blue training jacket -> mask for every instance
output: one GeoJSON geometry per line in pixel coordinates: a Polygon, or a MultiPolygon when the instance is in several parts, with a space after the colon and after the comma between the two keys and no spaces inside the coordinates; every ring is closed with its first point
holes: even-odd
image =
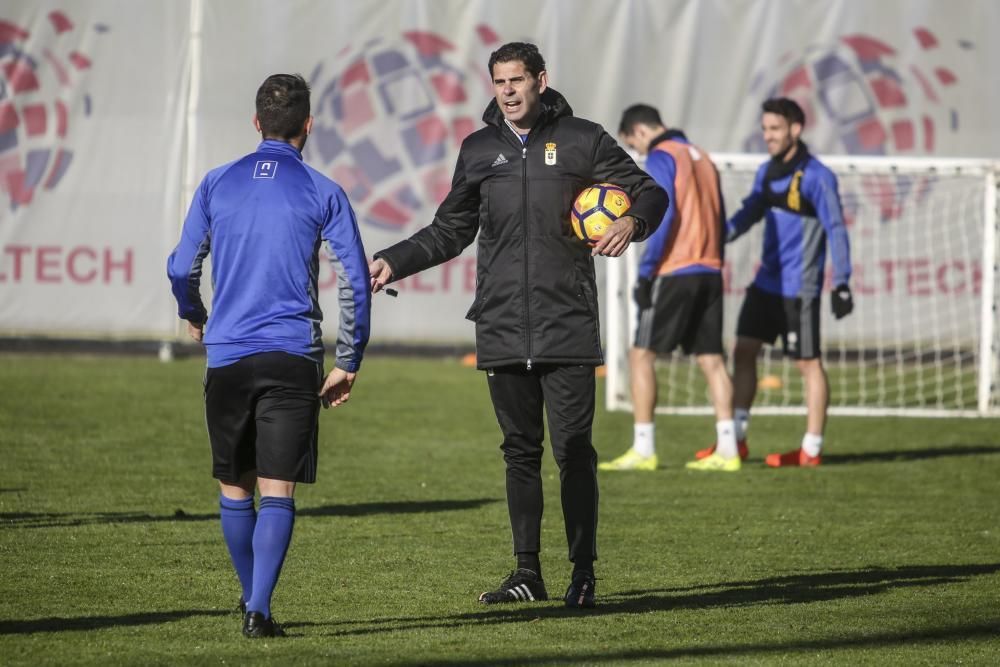
{"type": "Polygon", "coordinates": [[[225,366],[255,353],[281,351],[322,361],[323,351],[321,323],[323,315],[318,302],[319,249],[325,241],[337,277],[340,318],[336,348],[336,366],[350,372],[358,371],[369,336],[371,295],[368,264],[353,210],[341,186],[305,164],[297,148],[282,141],[264,140],[254,153],[210,171],[198,188],[185,221],[180,241],[168,260],[167,269],[180,318],[196,323],[207,323],[204,339],[209,367],[225,366]],[[210,251],[214,295],[210,319],[199,293],[202,262],[210,251]]]}
{"type": "Polygon", "coordinates": [[[799,145],[800,154],[775,178],[772,160],[764,163],[757,171],[752,190],[743,201],[741,209],[727,222],[727,242],[736,239],[764,216],[766,220],[761,265],[752,284],[762,290],[788,298],[813,298],[819,295],[823,284],[827,239],[829,239],[833,268],[833,282],[835,286],[848,283],[851,273],[849,240],[843,217],[835,174],[807,151],[804,144],[799,145]]]}

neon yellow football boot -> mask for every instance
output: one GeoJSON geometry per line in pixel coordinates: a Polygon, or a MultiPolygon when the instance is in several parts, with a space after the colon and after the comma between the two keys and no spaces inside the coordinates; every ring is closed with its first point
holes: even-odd
{"type": "Polygon", "coordinates": [[[740,470],[742,465],[740,456],[727,459],[716,453],[714,453],[709,456],[686,463],[684,467],[691,470],[725,472],[736,472],[740,470]]]}
{"type": "Polygon", "coordinates": [[[658,458],[656,454],[647,457],[641,455],[632,448],[630,448],[622,455],[608,462],[603,462],[598,465],[598,470],[611,471],[626,471],[630,470],[643,471],[656,471],[658,464],[658,458]]]}

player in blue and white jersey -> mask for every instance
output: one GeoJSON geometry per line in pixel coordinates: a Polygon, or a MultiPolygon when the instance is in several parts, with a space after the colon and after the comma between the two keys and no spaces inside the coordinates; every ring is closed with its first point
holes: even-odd
{"type": "Polygon", "coordinates": [[[820,349],[820,297],[825,275],[826,252],[828,243],[833,266],[832,310],[838,320],[854,310],[850,287],[851,265],[848,235],[843,219],[836,175],[810,153],[800,138],[806,120],[800,105],[785,97],[764,101],[761,126],[770,159],[758,169],[751,192],[743,201],[741,209],[727,222],[727,242],[736,239],[763,217],[766,221],[761,265],[747,292],[738,320],[734,362],[734,414],[738,440],[745,441],[751,406],[757,389],[756,360],[763,343],[773,344],[779,336],[783,339],[784,353],[794,359],[804,380],[808,415],[807,428],[799,449],[783,454],[769,454],[764,461],[771,466],[819,466],[830,391],[820,349]]]}
{"type": "Polygon", "coordinates": [[[206,418],[213,456],[213,474],[221,486],[220,509],[223,534],[242,587],[243,633],[249,637],[281,636],[281,629],[271,616],[270,601],[291,539],[295,513],[293,496],[296,483],[313,483],[316,475],[319,404],[337,406],[347,401],[368,340],[370,317],[370,274],[354,213],[342,188],[303,162],[301,152],[312,126],[308,85],[301,76],[280,74],[268,77],[257,91],[254,124],[263,139],[255,152],[208,172],[195,194],[179,242],[168,261],[168,273],[180,315],[193,339],[204,343],[208,355],[205,384],[206,418]],[[334,368],[323,377],[322,313],[317,299],[320,250],[325,243],[337,276],[340,312],[334,368]],[[205,308],[200,295],[202,261],[211,252],[213,295],[211,313],[205,308]],[[259,512],[254,509],[254,487],[260,490],[259,512]]]}

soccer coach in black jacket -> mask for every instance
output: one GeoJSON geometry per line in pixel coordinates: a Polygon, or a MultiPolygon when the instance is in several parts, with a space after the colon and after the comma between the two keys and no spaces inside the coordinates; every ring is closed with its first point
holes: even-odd
{"type": "Polygon", "coordinates": [[[477,367],[486,370],[491,398],[502,433],[508,505],[518,567],[495,589],[479,596],[483,603],[547,600],[539,559],[543,498],[540,472],[544,432],[543,405],[547,410],[551,443],[560,472],[562,505],[573,573],[564,601],[571,607],[593,607],[598,493],[592,431],[595,402],[594,367],[603,363],[593,255],[620,256],[631,241],[644,239],[657,227],[668,206],[667,195],[599,125],[573,116],[566,99],[548,86],[544,60],[535,45],[514,42],[492,52],[488,65],[496,94],[482,117],[488,126],[467,137],[460,150],[451,189],[430,224],[402,242],[377,253],[370,265],[373,290],[458,256],[479,234],[476,297],[466,317],[476,323],[477,367]],[[593,249],[572,234],[569,211],[578,193],[597,182],[611,182],[626,190],[633,202],[627,214],[616,221],[593,249]]]}

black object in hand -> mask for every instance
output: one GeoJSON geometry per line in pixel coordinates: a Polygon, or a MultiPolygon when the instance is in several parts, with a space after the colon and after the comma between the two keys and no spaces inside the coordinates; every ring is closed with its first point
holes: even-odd
{"type": "Polygon", "coordinates": [[[633,298],[640,309],[646,309],[652,307],[652,281],[647,278],[640,277],[637,281],[633,289],[633,298]]]}
{"type": "Polygon", "coordinates": [[[831,294],[831,307],[835,318],[839,320],[848,315],[852,312],[854,307],[852,294],[848,284],[843,284],[836,287],[831,294]]]}

